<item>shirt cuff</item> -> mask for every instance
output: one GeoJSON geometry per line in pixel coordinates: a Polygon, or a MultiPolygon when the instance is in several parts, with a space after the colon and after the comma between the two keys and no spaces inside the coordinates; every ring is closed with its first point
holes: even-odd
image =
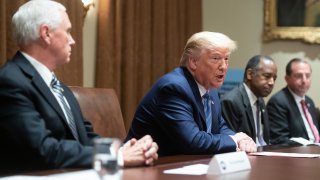
{"type": "Polygon", "coordinates": [[[231,135],[229,135],[233,140],[235,142],[236,146],[236,151],[240,151],[240,149],[239,149],[237,141],[235,137],[231,135]]]}
{"type": "Polygon", "coordinates": [[[123,154],[122,153],[123,147],[120,147],[118,151],[118,157],[117,162],[118,166],[123,167],[124,165],[123,154]]]}

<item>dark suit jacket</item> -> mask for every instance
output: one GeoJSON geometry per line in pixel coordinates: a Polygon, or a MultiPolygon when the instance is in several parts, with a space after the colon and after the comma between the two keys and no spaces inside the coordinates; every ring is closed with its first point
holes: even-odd
{"type": "Polygon", "coordinates": [[[202,101],[198,87],[193,77],[186,68],[180,67],[165,75],[156,82],[140,103],[133,118],[132,125],[128,133],[126,140],[133,138],[140,138],[146,134],[150,134],[154,140],[159,146],[159,156],[178,154],[210,154],[235,151],[236,147],[235,143],[229,135],[233,135],[235,133],[227,127],[224,120],[221,115],[220,101],[216,90],[211,90],[210,94],[213,98],[214,104],[212,107],[213,120],[211,133],[206,132],[207,129],[205,119],[202,101]]]}
{"type": "MultiPolygon", "coordinates": [[[[222,110],[222,114],[225,120],[231,129],[237,132],[243,132],[250,136],[256,142],[256,136],[255,123],[252,110],[250,103],[249,98],[245,89],[245,87],[242,83],[240,86],[235,88],[228,92],[222,97],[221,102],[222,110]]],[[[260,108],[261,112],[261,122],[263,125],[263,136],[266,143],[269,144],[269,124],[268,115],[266,111],[265,104],[262,98],[262,100],[260,108]]]]}
{"type": "Polygon", "coordinates": [[[92,127],[89,122],[85,122],[78,103],[70,89],[62,84],[64,90],[64,94],[67,99],[73,114],[78,132],[80,142],[76,141],[72,134],[62,110],[53,94],[35,69],[19,51],[10,62],[9,60],[0,70],[0,141],[1,145],[0,152],[0,172],[9,171],[28,170],[48,168],[76,167],[91,166],[92,160],[92,139],[98,136],[92,132],[92,127]]]}
{"type": "MultiPolygon", "coordinates": [[[[281,90],[271,97],[267,104],[267,109],[269,114],[270,126],[270,136],[272,144],[282,144],[289,145],[293,143],[289,139],[292,137],[302,137],[309,140],[306,130],[301,114],[292,94],[287,87],[281,90]]],[[[307,102],[308,109],[313,119],[314,123],[319,131],[319,127],[316,114],[315,106],[312,100],[307,96],[305,98],[306,104],[307,102]]]]}

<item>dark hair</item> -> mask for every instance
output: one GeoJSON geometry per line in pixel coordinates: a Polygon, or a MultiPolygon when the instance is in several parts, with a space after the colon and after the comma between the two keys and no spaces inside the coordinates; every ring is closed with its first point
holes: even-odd
{"type": "Polygon", "coordinates": [[[252,69],[254,73],[259,69],[259,64],[261,60],[266,59],[264,60],[269,60],[273,62],[273,59],[271,57],[262,55],[256,55],[252,57],[248,62],[245,69],[244,76],[243,80],[246,80],[247,75],[247,71],[248,69],[252,69]]]}
{"type": "Polygon", "coordinates": [[[299,58],[292,58],[294,59],[290,60],[286,67],[286,75],[289,76],[291,75],[292,71],[292,64],[298,62],[309,64],[304,60],[299,58]]]}

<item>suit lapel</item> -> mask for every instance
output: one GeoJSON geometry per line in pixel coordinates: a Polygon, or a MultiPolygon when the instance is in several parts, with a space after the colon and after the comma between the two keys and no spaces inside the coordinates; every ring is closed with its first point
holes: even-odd
{"type": "Polygon", "coordinates": [[[43,98],[47,99],[48,102],[51,106],[59,115],[64,121],[66,124],[67,122],[66,117],[65,117],[63,112],[59,104],[54,96],[42,78],[36,70],[23,55],[19,52],[15,55],[15,56],[12,61],[18,65],[22,70],[30,79],[35,88],[42,94],[43,98]]]}
{"type": "Polygon", "coordinates": [[[298,122],[298,128],[304,132],[300,132],[303,133],[304,133],[305,137],[308,137],[306,128],[305,127],[302,117],[302,114],[300,114],[300,111],[298,106],[297,105],[293,96],[289,90],[287,86],[284,91],[286,95],[290,105],[292,105],[291,107],[293,108],[291,112],[292,114],[293,112],[293,116],[291,117],[299,117],[297,118],[298,122]]]}
{"type": "Polygon", "coordinates": [[[202,97],[200,95],[199,89],[197,84],[190,72],[185,67],[181,67],[190,87],[191,87],[192,92],[195,99],[194,99],[197,105],[197,107],[199,111],[202,118],[201,119],[202,124],[204,128],[203,130],[205,130],[207,129],[206,124],[206,119],[204,113],[204,107],[202,101],[202,97]]]}
{"type": "MultiPolygon", "coordinates": [[[[239,88],[240,88],[240,92],[242,96],[243,103],[245,110],[247,118],[248,116],[250,129],[251,130],[253,138],[254,137],[256,137],[255,124],[254,118],[253,116],[253,112],[251,106],[250,101],[244,86],[242,83],[239,88]]],[[[255,142],[255,139],[254,140],[255,142]]]]}

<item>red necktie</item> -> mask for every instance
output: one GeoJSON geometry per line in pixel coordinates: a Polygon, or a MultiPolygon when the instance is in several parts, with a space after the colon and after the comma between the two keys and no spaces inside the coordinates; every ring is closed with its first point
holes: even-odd
{"type": "Polygon", "coordinates": [[[311,116],[307,108],[307,106],[304,100],[301,100],[301,103],[303,111],[307,120],[312,131],[315,138],[315,142],[318,143],[319,141],[319,134],[314,124],[311,116]]]}

